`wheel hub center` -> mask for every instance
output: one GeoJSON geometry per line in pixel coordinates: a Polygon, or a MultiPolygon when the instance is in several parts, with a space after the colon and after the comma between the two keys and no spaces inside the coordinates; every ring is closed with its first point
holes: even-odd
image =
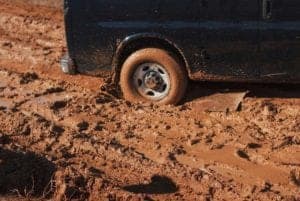
{"type": "Polygon", "coordinates": [[[160,73],[158,73],[154,71],[152,71],[148,72],[145,76],[145,79],[144,77],[146,87],[147,87],[153,90],[159,90],[163,83],[163,80],[159,74],[160,73]]]}

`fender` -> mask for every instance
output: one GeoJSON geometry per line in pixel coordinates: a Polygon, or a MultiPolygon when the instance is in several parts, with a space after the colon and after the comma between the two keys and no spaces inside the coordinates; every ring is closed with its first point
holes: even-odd
{"type": "Polygon", "coordinates": [[[145,47],[147,47],[149,41],[151,45],[152,40],[153,41],[158,41],[160,42],[160,46],[164,46],[168,49],[172,49],[180,58],[185,66],[186,70],[189,76],[190,74],[190,67],[188,62],[183,52],[179,46],[171,40],[161,34],[155,33],[139,33],[137,34],[129,35],[121,41],[117,41],[117,47],[114,56],[113,55],[112,68],[114,73],[114,77],[113,80],[118,81],[118,77],[122,63],[122,55],[124,51],[129,45],[134,43],[138,41],[145,41],[145,47]]]}

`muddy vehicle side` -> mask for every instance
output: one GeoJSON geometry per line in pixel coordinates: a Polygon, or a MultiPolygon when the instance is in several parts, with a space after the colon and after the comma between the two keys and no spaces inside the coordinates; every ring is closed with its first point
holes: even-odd
{"type": "Polygon", "coordinates": [[[178,0],[129,0],[125,1],[109,0],[91,0],[87,1],[75,0],[65,0],[65,16],[67,40],[70,58],[75,62],[77,72],[96,76],[103,75],[103,72],[114,72],[115,83],[119,83],[123,66],[125,62],[133,53],[146,48],[165,50],[170,53],[190,79],[195,80],[260,82],[300,82],[300,0],[230,0],[226,1],[214,0],[188,0],[184,1],[178,0]]]}

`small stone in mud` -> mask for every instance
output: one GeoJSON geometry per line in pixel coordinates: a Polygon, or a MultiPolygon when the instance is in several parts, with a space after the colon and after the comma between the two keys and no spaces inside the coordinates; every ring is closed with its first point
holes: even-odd
{"type": "Polygon", "coordinates": [[[22,76],[20,82],[20,84],[27,84],[34,81],[35,80],[37,80],[39,78],[37,74],[35,73],[28,73],[30,72],[26,73],[23,75],[22,76]]]}
{"type": "Polygon", "coordinates": [[[133,132],[130,131],[125,133],[125,138],[128,139],[133,138],[135,136],[133,132]]]}
{"type": "Polygon", "coordinates": [[[171,126],[170,125],[166,125],[165,129],[168,130],[172,129],[171,128],[171,126]]]}
{"type": "Polygon", "coordinates": [[[262,187],[261,192],[266,192],[270,191],[273,185],[270,183],[269,182],[265,182],[263,188],[262,187]]]}
{"type": "Polygon", "coordinates": [[[97,123],[95,127],[94,128],[95,131],[102,131],[104,127],[102,123],[97,123]]]}
{"type": "Polygon", "coordinates": [[[291,171],[290,176],[291,179],[293,183],[299,187],[300,187],[300,170],[296,171],[298,170],[295,169],[291,171]]]}
{"type": "Polygon", "coordinates": [[[277,114],[278,113],[276,105],[272,104],[274,103],[268,102],[264,102],[262,106],[263,106],[263,114],[266,116],[273,116],[277,114]]]}
{"type": "Polygon", "coordinates": [[[127,107],[131,107],[132,105],[132,103],[128,101],[125,101],[125,103],[127,107]]]}
{"type": "Polygon", "coordinates": [[[43,50],[43,54],[46,56],[54,52],[52,50],[48,48],[44,48],[43,50]]]}
{"type": "Polygon", "coordinates": [[[202,179],[204,175],[204,172],[200,170],[196,170],[192,175],[192,178],[196,181],[200,182],[202,179]]]}
{"type": "Polygon", "coordinates": [[[181,155],[186,154],[186,151],[183,146],[178,146],[180,147],[176,147],[174,150],[174,153],[177,155],[181,155]]]}
{"type": "Polygon", "coordinates": [[[186,105],[183,105],[179,107],[179,111],[184,111],[190,108],[186,105]]]}
{"type": "Polygon", "coordinates": [[[3,42],[2,45],[4,47],[12,48],[13,46],[14,45],[10,42],[3,42]]]}
{"type": "Polygon", "coordinates": [[[64,89],[60,87],[53,87],[46,89],[44,93],[42,94],[47,95],[45,94],[59,93],[64,91],[64,89]]]}
{"type": "Polygon", "coordinates": [[[104,172],[96,168],[92,167],[91,166],[88,170],[90,176],[97,177],[102,177],[100,176],[104,174],[104,172]]]}
{"type": "Polygon", "coordinates": [[[200,139],[196,138],[194,139],[188,139],[187,144],[187,145],[192,146],[199,143],[200,141],[200,139]]]}
{"type": "Polygon", "coordinates": [[[89,123],[85,121],[83,121],[77,124],[78,131],[79,130],[80,131],[84,131],[88,129],[89,127],[89,123]]]}
{"type": "Polygon", "coordinates": [[[101,97],[97,97],[95,101],[97,105],[98,104],[102,104],[111,102],[113,100],[112,97],[105,94],[101,94],[101,97]]]}
{"type": "Polygon", "coordinates": [[[117,197],[115,193],[111,193],[111,192],[106,196],[106,200],[109,201],[116,201],[117,199],[117,197]]]}
{"type": "Polygon", "coordinates": [[[205,141],[206,144],[212,143],[213,141],[212,137],[208,136],[206,136],[205,141]]]}
{"type": "Polygon", "coordinates": [[[240,150],[240,149],[236,151],[236,154],[240,157],[242,158],[250,161],[249,155],[243,150],[240,150]]]}
{"type": "Polygon", "coordinates": [[[214,144],[209,148],[212,150],[218,149],[222,149],[224,146],[224,144],[214,144]]]}
{"type": "Polygon", "coordinates": [[[61,101],[55,101],[50,107],[50,109],[54,110],[58,110],[63,108],[67,106],[67,101],[63,100],[61,101]]]}
{"type": "Polygon", "coordinates": [[[161,144],[159,142],[155,142],[154,145],[154,149],[157,150],[161,149],[161,144]]]}
{"type": "Polygon", "coordinates": [[[260,144],[254,143],[248,143],[247,146],[248,148],[253,149],[261,148],[262,146],[260,144]]]}
{"type": "Polygon", "coordinates": [[[215,135],[214,133],[208,133],[205,137],[205,143],[208,144],[212,143],[213,141],[213,137],[214,139],[215,135]]]}
{"type": "Polygon", "coordinates": [[[59,135],[63,133],[65,131],[64,128],[56,125],[54,125],[50,128],[52,129],[50,130],[52,134],[59,135]]]}
{"type": "Polygon", "coordinates": [[[167,157],[167,159],[171,160],[172,161],[177,161],[176,156],[175,158],[175,154],[170,152],[167,157]]]}

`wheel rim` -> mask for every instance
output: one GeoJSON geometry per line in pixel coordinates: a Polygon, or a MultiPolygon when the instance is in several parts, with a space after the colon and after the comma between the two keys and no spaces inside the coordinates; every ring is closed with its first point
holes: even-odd
{"type": "Polygon", "coordinates": [[[140,65],[139,65],[136,69],[134,73],[134,85],[135,89],[139,92],[139,94],[148,99],[154,101],[158,101],[164,99],[168,94],[170,90],[170,78],[168,73],[163,66],[160,65],[156,63],[145,63],[140,65]]]}

